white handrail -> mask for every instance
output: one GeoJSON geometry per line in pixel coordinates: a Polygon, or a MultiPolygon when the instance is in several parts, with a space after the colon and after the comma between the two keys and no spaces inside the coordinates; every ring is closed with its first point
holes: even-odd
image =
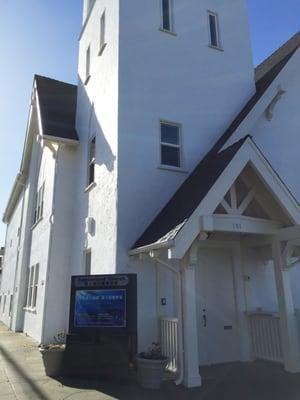
{"type": "Polygon", "coordinates": [[[169,371],[176,373],[178,372],[178,318],[174,318],[162,317],[160,320],[160,339],[161,347],[163,355],[167,357],[169,361],[167,367],[169,371]]]}
{"type": "Polygon", "coordinates": [[[280,319],[277,313],[266,313],[262,312],[258,313],[252,312],[247,314],[248,318],[251,337],[252,345],[253,356],[257,359],[261,359],[271,361],[279,362],[283,362],[283,355],[280,331],[280,319]]]}

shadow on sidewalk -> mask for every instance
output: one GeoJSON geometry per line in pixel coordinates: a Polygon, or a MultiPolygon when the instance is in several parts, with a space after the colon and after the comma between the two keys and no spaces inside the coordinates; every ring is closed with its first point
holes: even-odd
{"type": "MultiPolygon", "coordinates": [[[[35,394],[36,395],[36,399],[43,400],[51,400],[35,383],[32,379],[26,372],[24,368],[17,363],[5,349],[1,344],[0,347],[0,353],[3,357],[8,365],[9,365],[16,371],[18,375],[23,378],[25,382],[29,384],[32,390],[35,394]]],[[[27,368],[29,367],[28,365],[27,368]]]]}

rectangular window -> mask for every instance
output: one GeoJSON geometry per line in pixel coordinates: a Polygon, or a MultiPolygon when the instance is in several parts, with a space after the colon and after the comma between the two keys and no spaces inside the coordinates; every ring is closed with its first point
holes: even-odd
{"type": "Polygon", "coordinates": [[[36,307],[37,297],[38,288],[39,276],[39,264],[30,267],[29,271],[28,284],[27,294],[26,307],[29,308],[34,308],[36,307]]]}
{"type": "Polygon", "coordinates": [[[210,42],[210,46],[218,48],[221,48],[219,32],[219,28],[218,15],[214,13],[210,12],[208,12],[209,28],[210,42]]]}
{"type": "Polygon", "coordinates": [[[39,189],[36,195],[36,199],[34,215],[34,224],[35,224],[41,219],[43,215],[44,203],[44,190],[45,184],[43,183],[39,189]]]}
{"type": "Polygon", "coordinates": [[[13,299],[13,295],[10,295],[10,299],[9,310],[9,316],[13,315],[12,314],[13,299]]]}
{"type": "Polygon", "coordinates": [[[101,17],[100,22],[100,50],[99,55],[101,54],[104,49],[106,44],[105,40],[106,22],[105,11],[104,11],[101,17]]]}
{"type": "Polygon", "coordinates": [[[166,31],[172,32],[173,30],[173,23],[172,0],[161,0],[161,4],[162,22],[162,29],[166,31]]]}
{"type": "Polygon", "coordinates": [[[166,166],[170,166],[180,168],[181,166],[181,128],[179,124],[166,122],[161,122],[161,164],[166,166]]]}
{"type": "Polygon", "coordinates": [[[87,275],[91,275],[91,250],[89,249],[84,252],[84,274],[87,275]]]}
{"type": "Polygon", "coordinates": [[[96,138],[95,136],[90,140],[89,144],[88,153],[88,186],[95,182],[95,164],[96,142],[96,138]]]}
{"type": "Polygon", "coordinates": [[[90,77],[90,67],[91,51],[91,47],[89,46],[86,51],[86,72],[85,83],[86,85],[90,77]]]}

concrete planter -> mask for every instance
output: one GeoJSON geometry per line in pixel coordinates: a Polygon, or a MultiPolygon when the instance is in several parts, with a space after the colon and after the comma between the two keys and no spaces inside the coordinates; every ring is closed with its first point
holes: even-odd
{"type": "Polygon", "coordinates": [[[148,359],[137,357],[138,377],[139,384],[144,388],[151,389],[159,389],[163,378],[163,374],[168,361],[167,359],[155,360],[157,359],[148,359]]]}
{"type": "Polygon", "coordinates": [[[60,375],[62,372],[64,353],[65,349],[63,348],[41,348],[40,351],[43,361],[46,375],[51,377],[55,377],[60,375]]]}

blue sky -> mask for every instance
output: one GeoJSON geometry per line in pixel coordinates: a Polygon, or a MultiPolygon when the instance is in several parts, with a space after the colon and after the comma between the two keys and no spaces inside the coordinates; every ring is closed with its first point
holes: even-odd
{"type": "MultiPolygon", "coordinates": [[[[81,27],[82,11],[82,0],[0,0],[0,52],[1,56],[0,71],[0,108],[1,112],[0,127],[0,216],[2,216],[12,185],[19,168],[27,120],[33,77],[35,73],[74,83],[76,83],[78,36],[81,27]]],[[[256,65],[300,29],[300,0],[248,0],[251,33],[254,61],[256,65]]],[[[0,223],[0,245],[4,244],[5,232],[5,226],[0,223]]]]}

